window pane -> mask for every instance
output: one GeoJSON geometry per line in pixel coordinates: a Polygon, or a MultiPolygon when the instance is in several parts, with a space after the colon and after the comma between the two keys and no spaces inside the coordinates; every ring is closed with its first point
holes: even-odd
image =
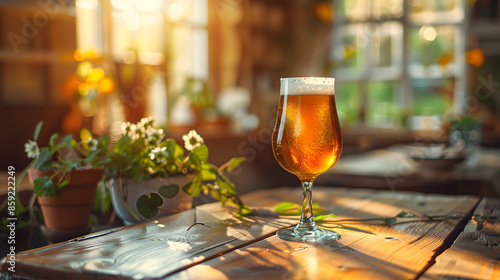
{"type": "Polygon", "coordinates": [[[400,0],[372,0],[371,3],[372,4],[371,11],[372,19],[377,20],[385,20],[398,18],[402,17],[403,13],[403,5],[404,1],[400,0]]]}
{"type": "Polygon", "coordinates": [[[180,90],[188,77],[193,77],[201,79],[206,79],[208,76],[208,35],[206,29],[200,28],[192,28],[188,26],[180,25],[174,25],[172,28],[170,39],[172,60],[170,64],[171,68],[171,86],[174,91],[180,90]]]}
{"type": "Polygon", "coordinates": [[[427,116],[436,115],[441,116],[451,108],[452,104],[454,87],[452,79],[420,79],[412,81],[413,107],[413,115],[422,116],[427,116]]]}
{"type": "Polygon", "coordinates": [[[416,28],[412,28],[410,36],[410,55],[410,75],[413,77],[417,77],[421,78],[425,77],[430,78],[437,78],[449,75],[449,69],[454,61],[453,56],[454,52],[455,32],[455,27],[451,25],[435,26],[426,25],[416,28]]]}
{"type": "Polygon", "coordinates": [[[361,105],[361,99],[360,97],[358,83],[350,82],[339,82],[337,84],[335,97],[339,118],[343,126],[355,124],[360,121],[359,116],[361,105]]]}
{"type": "Polygon", "coordinates": [[[397,22],[387,22],[380,24],[374,24],[371,43],[372,51],[372,66],[377,67],[386,67],[399,66],[401,61],[402,51],[401,53],[402,46],[402,31],[403,31],[401,23],[397,22]]]}
{"type": "Polygon", "coordinates": [[[399,0],[343,0],[341,4],[341,10],[347,20],[352,21],[361,21],[370,19],[379,20],[388,20],[402,17],[403,11],[403,2],[405,1],[399,0]]]}
{"type": "Polygon", "coordinates": [[[377,81],[368,83],[367,109],[366,116],[367,123],[374,126],[388,128],[400,127],[401,122],[400,111],[395,101],[394,94],[398,86],[396,82],[391,81],[383,82],[375,82],[377,81]]]}
{"type": "Polygon", "coordinates": [[[368,24],[354,23],[356,24],[347,24],[343,30],[343,35],[341,43],[336,48],[334,52],[334,58],[335,68],[338,70],[335,77],[347,80],[359,79],[363,74],[366,69],[367,62],[366,61],[366,54],[368,45],[370,29],[368,24]]]}
{"type": "Polygon", "coordinates": [[[364,48],[366,44],[367,40],[368,32],[367,33],[368,26],[365,24],[350,24],[346,26],[343,46],[344,48],[344,58],[341,62],[341,66],[344,68],[357,68],[361,67],[365,64],[364,57],[364,48]]]}
{"type": "Polygon", "coordinates": [[[417,14],[430,13],[445,12],[449,12],[453,11],[457,9],[458,4],[456,0],[410,0],[412,1],[407,1],[410,7],[410,12],[412,15],[417,14]]]}
{"type": "Polygon", "coordinates": [[[347,20],[365,20],[369,18],[370,10],[370,4],[371,0],[345,0],[343,1],[342,2],[342,10],[347,20]]]}
{"type": "Polygon", "coordinates": [[[407,0],[409,7],[409,12],[410,20],[415,23],[429,24],[436,23],[450,23],[459,21],[463,19],[463,8],[461,0],[407,0]]]}

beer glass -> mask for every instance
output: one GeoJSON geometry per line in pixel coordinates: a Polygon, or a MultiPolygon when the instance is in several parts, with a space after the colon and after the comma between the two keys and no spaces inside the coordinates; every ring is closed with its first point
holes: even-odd
{"type": "Polygon", "coordinates": [[[312,208],[312,189],[315,178],[329,169],[337,162],[342,150],[342,135],[336,109],[334,85],[334,78],[307,77],[299,77],[297,78],[281,78],[279,106],[272,139],[273,152],[277,161],[284,169],[298,177],[302,184],[302,211],[299,223],[295,228],[280,230],[277,234],[279,238],[290,241],[321,242],[340,239],[340,235],[335,232],[322,229],[315,224],[312,208]]]}

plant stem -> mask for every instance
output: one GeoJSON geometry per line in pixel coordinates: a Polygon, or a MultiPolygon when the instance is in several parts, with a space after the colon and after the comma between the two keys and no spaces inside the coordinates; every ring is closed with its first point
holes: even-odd
{"type": "Polygon", "coordinates": [[[29,210],[30,208],[29,214],[30,212],[29,217],[29,221],[32,222],[34,218],[33,210],[36,198],[37,197],[36,194],[33,193],[30,198],[29,205],[29,210]]]}
{"type": "MultiPolygon", "coordinates": [[[[219,173],[222,173],[222,170],[230,165],[230,161],[226,162],[226,163],[222,165],[217,169],[219,173]]],[[[216,168],[217,168],[216,166],[212,165],[213,166],[216,168]]]]}
{"type": "Polygon", "coordinates": [[[124,200],[124,204],[127,209],[132,216],[138,221],[140,221],[140,219],[131,208],[127,200],[127,198],[124,191],[124,185],[123,187],[122,177],[119,177],[119,184],[123,200],[124,200]]]}

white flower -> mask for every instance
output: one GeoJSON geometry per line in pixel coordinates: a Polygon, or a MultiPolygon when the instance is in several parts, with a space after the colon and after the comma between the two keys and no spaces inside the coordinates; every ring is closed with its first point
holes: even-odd
{"type": "Polygon", "coordinates": [[[140,124],[141,126],[145,126],[149,123],[152,123],[152,117],[145,117],[141,119],[140,124]]]}
{"type": "Polygon", "coordinates": [[[148,154],[151,160],[156,160],[154,159],[158,157],[156,156],[163,155],[165,157],[169,156],[168,155],[167,148],[165,147],[157,147],[153,149],[152,149],[150,153],[148,154]]]}
{"type": "Polygon", "coordinates": [[[148,154],[151,160],[154,160],[156,157],[157,152],[154,150],[158,149],[156,148],[152,150],[150,150],[152,151],[148,154]]]}
{"type": "Polygon", "coordinates": [[[155,129],[151,127],[144,131],[145,137],[149,140],[150,140],[155,137],[156,130],[155,129]]]}
{"type": "Polygon", "coordinates": [[[28,143],[25,143],[25,152],[27,153],[27,157],[30,158],[36,158],[39,154],[39,148],[36,142],[31,140],[28,140],[28,143]]]}
{"type": "Polygon", "coordinates": [[[131,131],[128,132],[128,137],[132,140],[134,141],[138,139],[139,137],[140,136],[136,133],[131,131]]]}
{"type": "Polygon", "coordinates": [[[163,129],[156,129],[152,127],[149,127],[145,132],[145,137],[148,143],[153,144],[159,144],[164,137],[165,135],[163,129]]]}
{"type": "Polygon", "coordinates": [[[137,125],[129,122],[123,122],[121,126],[122,135],[126,135],[133,140],[137,140],[139,136],[138,133],[139,132],[138,129],[137,125]]]}
{"type": "Polygon", "coordinates": [[[92,151],[96,150],[98,146],[98,140],[93,138],[89,138],[88,142],[89,150],[92,151]]]}
{"type": "Polygon", "coordinates": [[[130,132],[135,133],[136,133],[136,132],[138,128],[136,124],[131,124],[129,125],[130,131],[130,132]]]}
{"type": "Polygon", "coordinates": [[[122,134],[123,134],[129,129],[130,123],[131,122],[122,122],[121,126],[120,127],[121,132],[122,130],[122,134]]]}
{"type": "Polygon", "coordinates": [[[195,149],[197,147],[202,145],[204,141],[202,137],[194,130],[192,130],[188,132],[188,134],[183,135],[182,138],[184,141],[184,145],[186,149],[186,150],[191,151],[195,149]]]}
{"type": "Polygon", "coordinates": [[[136,140],[141,136],[140,131],[140,130],[137,125],[129,122],[127,122],[125,129],[123,132],[123,135],[128,135],[128,137],[132,140],[136,140]]]}
{"type": "Polygon", "coordinates": [[[156,134],[158,138],[158,140],[162,140],[165,136],[164,130],[162,129],[158,129],[157,131],[156,129],[156,134]]]}

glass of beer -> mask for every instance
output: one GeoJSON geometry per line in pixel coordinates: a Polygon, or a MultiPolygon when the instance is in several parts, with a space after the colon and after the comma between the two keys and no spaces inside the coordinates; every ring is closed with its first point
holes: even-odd
{"type": "Polygon", "coordinates": [[[276,122],[273,133],[272,142],[273,152],[277,161],[284,169],[298,177],[302,184],[302,211],[299,223],[295,228],[280,230],[277,234],[279,238],[290,241],[309,242],[322,242],[340,239],[340,235],[335,232],[319,228],[315,223],[312,208],[312,189],[315,178],[329,169],[337,162],[342,150],[342,136],[335,103],[334,78],[306,77],[281,78],[280,91],[280,99],[276,122]]]}

